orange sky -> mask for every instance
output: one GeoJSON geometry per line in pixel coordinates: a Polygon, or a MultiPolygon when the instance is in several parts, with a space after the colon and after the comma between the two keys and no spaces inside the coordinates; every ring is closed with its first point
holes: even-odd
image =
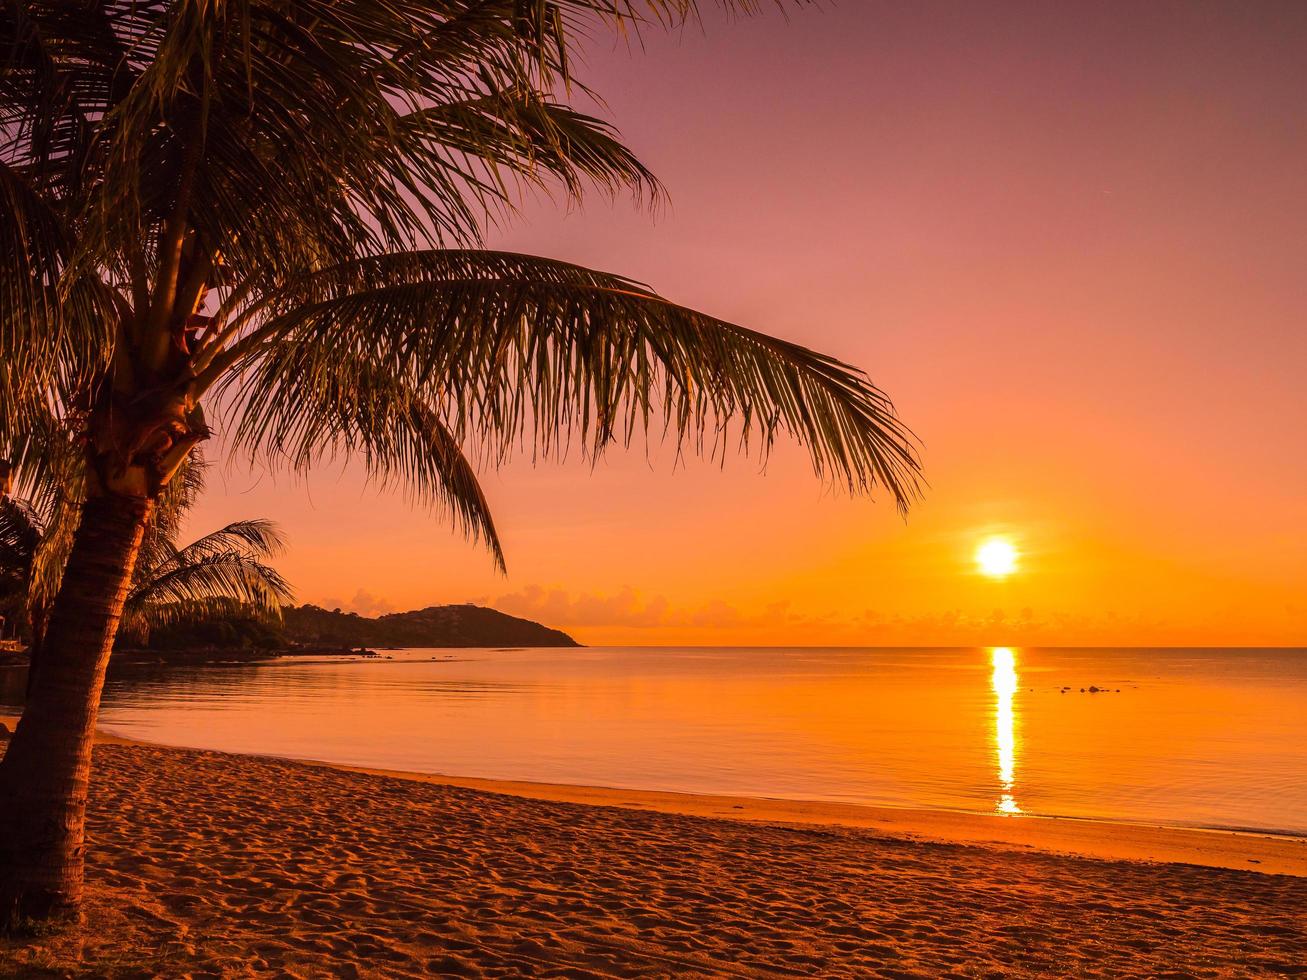
{"type": "Polygon", "coordinates": [[[194,513],[193,530],[256,514],[280,521],[292,544],[280,564],[303,600],[371,612],[471,600],[549,622],[589,643],[1036,644],[1307,644],[1307,329],[1307,196],[1302,187],[1307,148],[1307,4],[1281,3],[887,4],[849,0],[829,10],[763,18],[646,40],[644,51],[592,47],[589,74],[631,144],[671,188],[673,206],[656,219],[597,197],[570,215],[541,200],[493,243],[633,275],[678,302],[830,352],[867,368],[923,440],[930,491],[905,524],[884,501],[850,500],[822,489],[796,451],[781,449],[762,475],[753,461],[672,466],[669,453],[613,455],[601,464],[513,465],[485,477],[509,557],[507,578],[439,518],[367,489],[355,472],[325,466],[305,483],[231,468],[194,513]],[[970,556],[983,536],[1008,533],[1024,553],[1020,573],[1000,582],[977,576],[970,556]]]}

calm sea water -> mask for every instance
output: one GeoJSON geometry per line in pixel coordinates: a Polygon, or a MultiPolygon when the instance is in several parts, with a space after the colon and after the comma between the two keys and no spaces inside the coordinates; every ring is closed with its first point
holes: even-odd
{"type": "Polygon", "coordinates": [[[827,649],[592,648],[577,650],[406,650],[385,659],[122,671],[107,686],[101,725],[111,732],[170,744],[459,775],[649,789],[1082,817],[1307,833],[1307,650],[827,649]]]}

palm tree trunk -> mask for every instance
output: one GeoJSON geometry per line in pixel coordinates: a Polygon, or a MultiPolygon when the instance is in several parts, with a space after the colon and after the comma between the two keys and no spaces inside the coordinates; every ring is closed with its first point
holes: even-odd
{"type": "Polygon", "coordinates": [[[152,501],[145,497],[108,493],[88,498],[40,652],[41,666],[34,679],[23,715],[0,767],[0,931],[24,919],[47,919],[76,911],[83,890],[84,820],[94,731],[104,675],[152,501]]]}

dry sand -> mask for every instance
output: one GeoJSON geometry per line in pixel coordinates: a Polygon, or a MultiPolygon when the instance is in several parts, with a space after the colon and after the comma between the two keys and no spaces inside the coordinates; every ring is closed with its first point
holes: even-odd
{"type": "Polygon", "coordinates": [[[1,976],[755,976],[983,977],[1008,976],[1197,977],[1307,975],[1307,878],[1182,865],[1100,860],[1000,847],[909,841],[854,827],[789,826],[538,799],[293,762],[128,744],[99,745],[91,806],[87,928],[0,949],[1,976]]]}

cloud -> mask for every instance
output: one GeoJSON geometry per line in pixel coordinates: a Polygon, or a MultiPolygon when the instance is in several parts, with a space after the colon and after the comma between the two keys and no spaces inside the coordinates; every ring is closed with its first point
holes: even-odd
{"type": "Polygon", "coordinates": [[[320,604],[325,609],[340,609],[346,612],[354,612],[360,615],[374,617],[395,611],[394,605],[388,601],[371,593],[360,587],[350,601],[343,601],[333,598],[324,599],[320,604]]]}
{"type": "Polygon", "coordinates": [[[502,612],[536,620],[556,627],[696,627],[714,629],[752,628],[782,625],[788,626],[831,621],[835,614],[818,617],[806,617],[790,612],[788,601],[774,602],[757,611],[745,612],[721,599],[712,599],[699,605],[686,608],[675,608],[661,595],[647,597],[628,585],[612,594],[574,593],[559,587],[546,587],[532,584],[500,597],[479,600],[502,612]]]}
{"type": "Polygon", "coordinates": [[[574,595],[560,588],[548,588],[537,585],[528,585],[519,590],[490,600],[490,605],[502,612],[537,620],[553,626],[653,626],[666,625],[668,621],[668,602],[663,596],[646,598],[630,587],[625,587],[613,594],[605,595],[581,593],[574,595]]]}
{"type": "Polygon", "coordinates": [[[1109,608],[1086,614],[1021,607],[966,611],[957,608],[905,613],[872,609],[796,609],[786,600],[755,607],[739,607],[719,598],[675,606],[662,595],[648,596],[629,586],[610,593],[573,592],[561,587],[531,584],[497,597],[482,597],[476,601],[507,613],[567,629],[648,629],[650,638],[674,643],[680,634],[699,642],[762,643],[869,646],[988,646],[998,644],[1018,646],[1062,645],[1181,644],[1201,641],[1202,628],[1185,628],[1153,613],[1120,613],[1109,608]]]}

